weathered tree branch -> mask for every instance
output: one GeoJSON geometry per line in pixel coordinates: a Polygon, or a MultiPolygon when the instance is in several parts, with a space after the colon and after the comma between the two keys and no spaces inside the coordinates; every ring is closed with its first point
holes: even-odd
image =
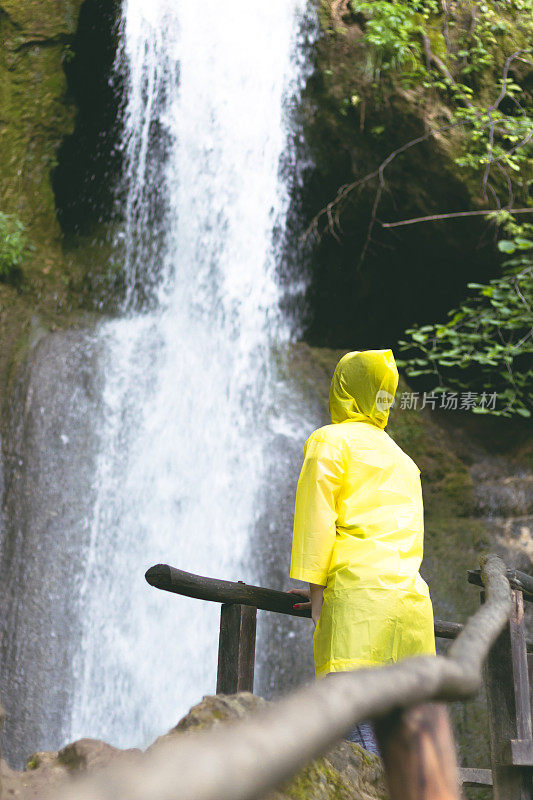
{"type": "MultiPolygon", "coordinates": [[[[484,216],[498,212],[493,209],[461,212],[455,212],[431,215],[393,222],[384,222],[378,221],[382,228],[391,228],[423,222],[462,217],[480,216],[484,216]]],[[[513,214],[533,213],[533,208],[528,208],[514,209],[505,209],[508,213],[513,214]]]]}
{"type": "Polygon", "coordinates": [[[484,199],[487,201],[487,185],[490,172],[490,168],[493,161],[492,157],[494,140],[494,122],[492,118],[492,112],[497,109],[507,93],[507,89],[508,75],[511,63],[523,53],[527,51],[521,49],[516,51],[507,58],[504,65],[502,84],[502,88],[500,93],[496,100],[487,110],[487,115],[489,119],[489,145],[487,163],[482,182],[484,199]]]}
{"type": "MultiPolygon", "coordinates": [[[[159,564],[149,568],[145,574],[146,581],[152,586],[163,591],[204,600],[228,604],[248,605],[266,611],[302,617],[311,618],[310,608],[297,609],[293,607],[297,597],[292,593],[251,585],[240,581],[236,582],[207,577],[187,572],[165,564],[159,564]]],[[[444,638],[456,638],[463,628],[463,624],[434,619],[434,631],[436,636],[444,638]]],[[[302,600],[306,599],[302,594],[302,600]]]]}
{"type": "Polygon", "coordinates": [[[312,233],[318,236],[318,228],[321,217],[326,215],[328,219],[328,228],[333,236],[338,239],[334,228],[340,228],[339,217],[343,203],[352,192],[378,177],[383,187],[383,174],[388,165],[398,156],[415,146],[450,129],[464,125],[471,124],[469,120],[461,120],[456,122],[444,125],[434,130],[427,131],[420,136],[413,139],[391,152],[376,170],[355,181],[340,187],[335,198],[316,214],[303,234],[304,239],[312,233]]]}

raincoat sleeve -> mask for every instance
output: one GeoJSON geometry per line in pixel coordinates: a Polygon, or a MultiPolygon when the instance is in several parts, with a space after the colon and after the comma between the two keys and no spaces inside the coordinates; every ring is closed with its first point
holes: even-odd
{"type": "Polygon", "coordinates": [[[290,577],[325,586],[327,582],[327,575],[336,536],[336,522],[337,518],[336,499],[340,489],[344,471],[342,453],[338,446],[316,437],[316,431],[306,442],[304,450],[304,461],[297,485],[290,572],[290,577]]]}

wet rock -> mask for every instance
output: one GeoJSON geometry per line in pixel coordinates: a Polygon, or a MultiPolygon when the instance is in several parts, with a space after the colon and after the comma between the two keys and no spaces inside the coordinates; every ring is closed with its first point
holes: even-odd
{"type": "MultiPolygon", "coordinates": [[[[340,741],[323,758],[317,759],[306,766],[291,780],[275,791],[266,796],[264,800],[338,800],[372,800],[387,797],[382,767],[380,759],[351,742],[340,741]]],[[[156,748],[168,740],[187,733],[223,725],[227,721],[239,719],[268,705],[268,701],[248,692],[243,692],[233,695],[205,696],[169,733],[157,739],[147,752],[156,748]]]]}
{"type": "Polygon", "coordinates": [[[91,329],[73,329],[39,335],[26,349],[24,361],[13,384],[9,415],[5,415],[4,467],[5,491],[3,502],[4,516],[0,523],[0,691],[6,709],[6,722],[2,739],[2,750],[13,766],[20,768],[28,752],[39,747],[57,748],[62,742],[64,720],[71,702],[74,680],[73,658],[81,636],[81,621],[78,610],[80,559],[89,535],[88,521],[93,500],[91,484],[98,441],[98,399],[101,393],[101,371],[98,365],[98,348],[91,329]]]}
{"type": "Polygon", "coordinates": [[[58,752],[57,757],[58,764],[65,767],[69,772],[85,772],[104,767],[118,760],[136,762],[142,751],[136,748],[121,750],[99,740],[86,738],[68,745],[58,752]]]}
{"type": "Polygon", "coordinates": [[[533,570],[533,516],[511,517],[501,517],[488,518],[485,522],[490,532],[493,543],[492,549],[501,556],[509,568],[519,570],[531,574],[533,570]]]}
{"type": "MultiPolygon", "coordinates": [[[[192,707],[187,715],[171,730],[167,736],[186,731],[196,731],[214,727],[228,720],[242,718],[251,712],[264,708],[269,704],[264,699],[249,692],[241,692],[233,695],[221,694],[210,696],[205,696],[200,703],[192,707]]],[[[161,740],[157,739],[153,747],[161,740]]]]}

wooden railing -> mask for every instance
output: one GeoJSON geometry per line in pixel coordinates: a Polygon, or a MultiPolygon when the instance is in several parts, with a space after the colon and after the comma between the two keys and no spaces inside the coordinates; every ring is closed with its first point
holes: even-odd
{"type": "MultiPolygon", "coordinates": [[[[374,719],[390,793],[391,800],[450,800],[459,798],[459,784],[493,785],[496,800],[532,800],[533,748],[527,654],[533,647],[526,641],[523,617],[523,598],[532,599],[533,579],[522,573],[509,573],[497,556],[487,556],[479,573],[469,573],[469,580],[484,587],[481,607],[463,626],[436,620],[435,635],[454,640],[445,655],[410,657],[395,664],[341,673],[336,681],[316,681],[244,719],[182,737],[176,737],[147,754],[139,765],[112,767],[62,792],[58,800],[253,800],[287,781],[307,762],[327,752],[350,727],[366,719],[374,719]],[[443,702],[469,698],[481,688],[484,679],[487,690],[492,770],[457,770],[455,748],[447,711],[443,702]]],[[[222,603],[217,691],[252,690],[255,641],[255,617],[257,608],[300,616],[310,616],[308,610],[293,610],[296,595],[242,584],[194,576],[162,564],[147,571],[146,578],[151,584],[167,591],[222,603]]]]}
{"type": "MultiPolygon", "coordinates": [[[[156,588],[169,592],[202,600],[222,603],[221,612],[217,682],[217,693],[233,693],[239,691],[253,691],[255,651],[256,614],[258,609],[295,616],[311,618],[310,609],[296,610],[292,606],[299,599],[294,594],[246,584],[242,581],[234,582],[210,578],[192,574],[164,564],[159,564],[148,569],[145,575],[147,582],[156,588]]],[[[522,593],[527,600],[533,600],[533,578],[515,570],[507,570],[507,577],[513,587],[522,593]]],[[[465,627],[460,623],[451,622],[436,619],[434,623],[435,637],[453,640],[465,627]]],[[[482,586],[480,570],[467,572],[469,582],[482,586]]],[[[533,652],[533,640],[527,642],[528,652],[533,652]]],[[[300,600],[305,601],[305,597],[301,595],[300,600]]]]}
{"type": "MultiPolygon", "coordinates": [[[[492,786],[493,772],[497,772],[496,784],[513,782],[521,777],[515,766],[533,766],[533,746],[531,731],[531,707],[527,652],[533,653],[533,641],[524,641],[523,600],[533,600],[533,578],[517,570],[507,570],[506,575],[512,588],[513,607],[508,634],[489,656],[485,672],[485,684],[487,691],[489,727],[493,769],[463,768],[458,772],[464,786],[492,786]]],[[[311,617],[310,609],[296,610],[292,607],[296,599],[293,594],[264,588],[194,575],[160,563],[149,569],[145,576],[148,583],[157,588],[178,594],[221,603],[217,683],[216,693],[253,692],[254,676],[256,615],[258,609],[304,617],[311,617]]],[[[435,637],[455,639],[463,628],[462,624],[435,619],[435,637]]],[[[468,572],[468,582],[482,586],[480,570],[468,572]]]]}

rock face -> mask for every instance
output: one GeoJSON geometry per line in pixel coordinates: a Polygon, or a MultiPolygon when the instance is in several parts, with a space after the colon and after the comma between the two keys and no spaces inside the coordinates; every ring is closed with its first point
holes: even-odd
{"type": "Polygon", "coordinates": [[[49,173],[56,163],[57,149],[64,136],[73,130],[75,107],[64,101],[67,85],[62,63],[69,51],[69,45],[75,32],[82,0],[0,0],[0,35],[2,42],[0,61],[0,116],[2,132],[0,139],[0,205],[3,211],[17,214],[40,238],[48,240],[59,235],[54,199],[49,173]]]}
{"type": "Polygon", "coordinates": [[[6,396],[7,384],[20,344],[27,336],[37,315],[44,314],[39,323],[49,327],[68,322],[70,268],[64,257],[51,175],[56,166],[60,143],[74,130],[76,107],[69,93],[64,69],[65,63],[71,56],[82,0],[0,0],[0,211],[13,215],[25,225],[30,246],[23,267],[23,279],[17,287],[0,282],[0,403],[3,409],[11,398],[6,396]]]}
{"type": "MultiPolygon", "coordinates": [[[[314,250],[311,267],[312,284],[307,299],[313,310],[305,338],[310,344],[362,349],[391,346],[414,321],[421,325],[446,318],[446,312],[466,296],[466,280],[484,282],[499,273],[499,258],[481,217],[387,229],[374,225],[371,234],[369,228],[378,180],[363,180],[391,155],[419,137],[450,122],[453,104],[445,94],[426,90],[422,79],[415,86],[401,79],[390,69],[379,70],[365,39],[367,13],[349,0],[333,0],[318,4],[321,30],[316,51],[316,70],[306,89],[303,111],[314,170],[306,185],[306,221],[334,200],[339,189],[361,181],[345,205],[331,209],[331,218],[336,219],[335,236],[325,232],[314,250]]],[[[377,217],[381,222],[419,217],[455,209],[473,210],[484,207],[479,173],[455,163],[464,151],[464,135],[455,127],[408,148],[388,163],[383,175],[385,190],[378,204],[377,217]]],[[[473,96],[488,108],[497,94],[503,63],[507,55],[525,46],[519,20],[504,37],[493,36],[494,48],[477,77],[473,96]]],[[[470,25],[469,3],[445,4],[456,36],[470,25]]],[[[509,5],[488,0],[479,15],[496,28],[495,18],[502,22],[509,5]]],[[[433,21],[427,31],[435,47],[438,25],[433,21]]],[[[376,38],[388,41],[387,25],[376,38]]],[[[318,223],[320,232],[328,225],[324,214],[318,223]]],[[[383,44],[383,59],[389,45],[383,44]]]]}
{"type": "MultiPolygon", "coordinates": [[[[380,759],[352,743],[341,741],[325,757],[315,760],[305,767],[288,783],[269,795],[265,800],[343,800],[380,800],[386,798],[386,793],[380,759]]],[[[120,750],[98,740],[82,739],[54,753],[36,753],[29,759],[23,772],[12,771],[2,759],[1,766],[2,790],[1,798],[20,800],[41,800],[45,793],[58,786],[67,779],[117,763],[125,764],[138,762],[143,756],[140,750],[120,750]]],[[[170,738],[177,739],[189,732],[223,725],[225,721],[238,719],[268,704],[262,698],[245,692],[234,695],[205,696],[173,729],[153,743],[146,752],[152,751],[170,738]]]]}
{"type": "MultiPolygon", "coordinates": [[[[308,800],[333,800],[338,798],[354,800],[368,800],[386,797],[383,773],[380,759],[353,743],[341,741],[323,758],[317,759],[301,770],[292,781],[267,796],[264,800],[296,800],[300,798],[308,800]]],[[[169,738],[187,731],[197,731],[223,724],[227,720],[237,719],[266,706],[269,702],[246,691],[233,695],[207,696],[197,705],[166,735],[158,739],[148,750],[155,748],[169,738]]]]}
{"type": "Polygon", "coordinates": [[[81,637],[81,618],[78,607],[80,589],[79,566],[89,534],[87,523],[94,498],[91,486],[98,443],[99,405],[101,394],[101,369],[98,364],[99,349],[91,329],[72,329],[50,333],[36,329],[27,345],[24,363],[13,386],[13,392],[5,427],[5,477],[4,514],[0,521],[0,692],[7,712],[2,749],[13,765],[21,766],[14,753],[25,753],[46,741],[48,746],[58,746],[65,741],[62,727],[72,697],[74,677],[73,659],[81,637]]]}

